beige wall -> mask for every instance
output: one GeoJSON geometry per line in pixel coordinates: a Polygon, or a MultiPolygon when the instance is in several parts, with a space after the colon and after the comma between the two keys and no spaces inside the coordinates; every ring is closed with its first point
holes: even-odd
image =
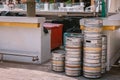
{"type": "Polygon", "coordinates": [[[109,8],[109,12],[115,12],[120,6],[120,0],[109,0],[110,2],[109,8]]]}

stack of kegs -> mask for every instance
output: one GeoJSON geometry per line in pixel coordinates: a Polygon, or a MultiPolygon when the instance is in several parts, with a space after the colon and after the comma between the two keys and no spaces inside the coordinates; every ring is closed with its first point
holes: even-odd
{"type": "Polygon", "coordinates": [[[106,67],[107,55],[107,36],[106,35],[102,35],[102,52],[101,65],[101,73],[105,73],[106,71],[106,67]]]}
{"type": "Polygon", "coordinates": [[[52,54],[52,70],[58,72],[63,72],[64,71],[65,63],[65,51],[63,50],[55,50],[57,51],[53,51],[52,54]]]}
{"type": "Polygon", "coordinates": [[[65,74],[69,76],[80,76],[81,74],[81,47],[82,35],[79,33],[71,33],[70,35],[66,36],[65,40],[66,38],[65,48],[66,52],[65,59],[65,74]]]}
{"type": "Polygon", "coordinates": [[[88,19],[86,20],[85,21],[84,36],[84,50],[83,57],[84,55],[83,64],[83,73],[84,77],[91,78],[97,78],[101,77],[101,61],[102,45],[102,32],[101,34],[102,28],[102,21],[99,19],[88,19]]]}

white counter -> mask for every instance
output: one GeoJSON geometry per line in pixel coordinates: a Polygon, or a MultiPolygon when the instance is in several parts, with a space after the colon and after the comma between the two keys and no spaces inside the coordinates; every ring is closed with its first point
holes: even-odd
{"type": "MultiPolygon", "coordinates": [[[[47,15],[50,16],[48,15],[53,16],[61,16],[59,17],[64,16],[84,16],[82,17],[87,16],[95,16],[93,12],[86,12],[72,11],[66,11],[52,10],[47,10],[49,11],[41,10],[36,10],[36,15],[47,16],[47,15]]],[[[24,14],[28,14],[27,13],[25,10],[17,9],[13,9],[15,10],[10,10],[10,12],[19,12],[24,14]]],[[[5,10],[1,9],[0,8],[0,12],[5,10]]]]}
{"type": "Polygon", "coordinates": [[[36,18],[38,17],[0,17],[0,53],[3,54],[3,60],[15,61],[24,62],[32,63],[36,63],[40,64],[50,59],[51,58],[50,49],[50,32],[47,34],[46,35],[43,31],[43,26],[42,26],[45,20],[46,19],[42,17],[36,18]]]}

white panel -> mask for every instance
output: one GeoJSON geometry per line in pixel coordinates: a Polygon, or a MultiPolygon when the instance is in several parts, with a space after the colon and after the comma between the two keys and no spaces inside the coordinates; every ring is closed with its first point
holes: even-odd
{"type": "Polygon", "coordinates": [[[104,31],[104,34],[108,35],[107,36],[107,70],[109,71],[111,67],[120,56],[120,53],[118,53],[120,50],[120,38],[119,33],[120,35],[120,30],[117,30],[113,31],[104,31]]]}
{"type": "Polygon", "coordinates": [[[117,9],[120,8],[120,0],[109,0],[109,12],[116,12],[117,9]]]}
{"type": "Polygon", "coordinates": [[[44,18],[38,18],[32,17],[34,18],[30,17],[31,18],[25,17],[2,17],[1,16],[0,21],[6,22],[10,22],[10,20],[14,22],[21,22],[36,23],[40,23],[40,27],[38,28],[32,28],[16,27],[18,26],[14,27],[6,27],[0,26],[0,53],[7,54],[13,54],[11,55],[4,55],[3,58],[4,60],[17,61],[23,62],[36,63],[42,63],[49,60],[51,58],[50,47],[50,32],[47,34],[46,35],[43,31],[43,24],[45,20],[44,18]],[[32,61],[33,57],[37,57],[36,56],[40,59],[37,61],[32,61]],[[16,55],[22,55],[20,56],[14,56],[16,55]],[[25,55],[27,56],[22,56],[25,55]]]}
{"type": "Polygon", "coordinates": [[[40,29],[34,28],[26,28],[12,27],[0,27],[0,49],[4,49],[14,51],[22,51],[20,50],[25,51],[31,52],[29,51],[36,52],[40,52],[40,48],[39,48],[41,43],[40,38],[41,36],[40,29]]]}
{"type": "Polygon", "coordinates": [[[20,22],[33,23],[39,23],[39,21],[42,22],[40,21],[44,22],[41,20],[43,20],[42,16],[41,18],[33,17],[16,17],[12,16],[14,17],[6,16],[0,16],[0,21],[3,22],[7,21],[8,22],[20,22]]]}

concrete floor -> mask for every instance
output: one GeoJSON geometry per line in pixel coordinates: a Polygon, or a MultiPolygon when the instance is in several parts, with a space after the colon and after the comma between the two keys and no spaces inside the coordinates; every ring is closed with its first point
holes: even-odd
{"type": "MultiPolygon", "coordinates": [[[[4,62],[0,63],[0,80],[94,80],[92,79],[87,79],[81,76],[82,77],[69,77],[67,76],[63,73],[57,73],[52,71],[51,68],[51,64],[50,62],[40,65],[29,64],[21,63],[7,62],[4,62]]],[[[120,67],[116,67],[118,68],[112,68],[110,72],[108,72],[101,77],[103,78],[97,79],[93,79],[96,80],[120,80],[120,67]]]]}

